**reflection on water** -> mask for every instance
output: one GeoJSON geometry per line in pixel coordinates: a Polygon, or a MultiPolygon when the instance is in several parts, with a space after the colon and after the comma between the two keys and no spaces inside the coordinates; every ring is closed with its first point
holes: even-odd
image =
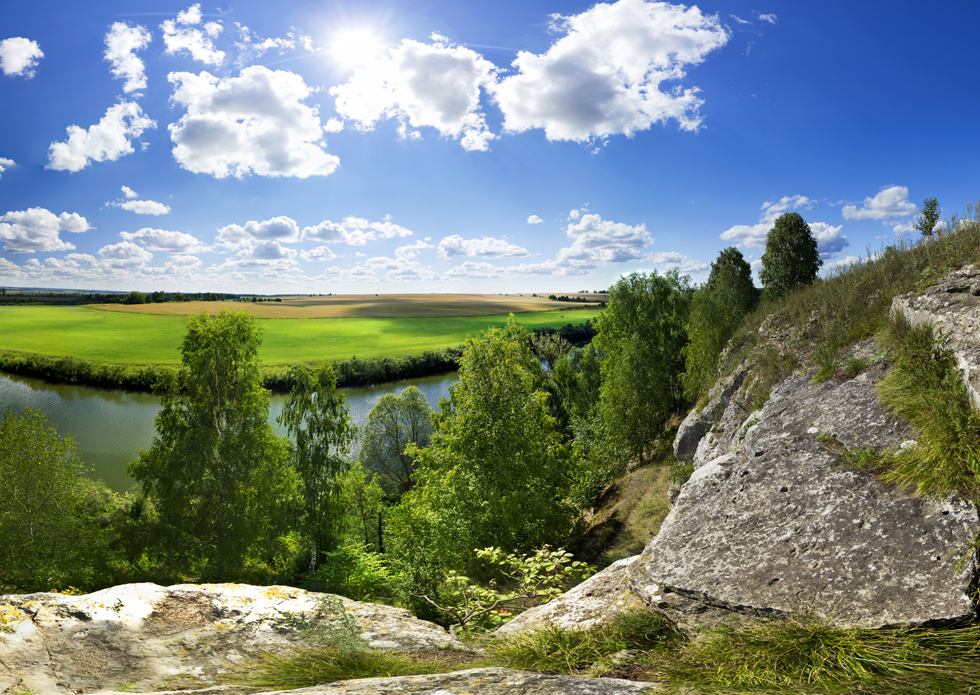
{"type": "MultiPolygon", "coordinates": [[[[160,399],[154,395],[63,384],[53,385],[36,379],[0,374],[0,413],[9,407],[16,412],[28,407],[43,412],[61,436],[70,435],[75,437],[91,477],[103,479],[113,490],[126,491],[134,482],[125,472],[126,464],[136,456],[139,449],[150,447],[154,434],[154,419],[160,408],[160,399]]],[[[384,393],[398,392],[410,385],[416,385],[435,408],[439,398],[448,397],[449,386],[458,378],[456,373],[403,381],[368,387],[344,389],[353,420],[359,425],[363,425],[370,410],[384,393]]],[[[270,411],[270,421],[275,425],[275,419],[282,411],[286,395],[273,395],[270,411]]]]}

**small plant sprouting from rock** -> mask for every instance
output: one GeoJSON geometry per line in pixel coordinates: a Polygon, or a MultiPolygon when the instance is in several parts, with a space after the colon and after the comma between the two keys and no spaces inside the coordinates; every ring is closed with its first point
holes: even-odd
{"type": "Polygon", "coordinates": [[[442,606],[427,595],[418,596],[449,616],[455,621],[448,629],[455,639],[458,631],[474,621],[485,629],[493,629],[508,621],[518,613],[538,603],[544,603],[561,594],[573,583],[592,574],[595,568],[583,562],[571,560],[572,554],[561,548],[554,550],[546,546],[528,555],[506,554],[499,548],[491,547],[476,551],[477,556],[495,567],[502,576],[505,588],[499,588],[496,580],[491,580],[486,587],[454,571],[449,572],[445,580],[446,593],[453,602],[442,606]]]}

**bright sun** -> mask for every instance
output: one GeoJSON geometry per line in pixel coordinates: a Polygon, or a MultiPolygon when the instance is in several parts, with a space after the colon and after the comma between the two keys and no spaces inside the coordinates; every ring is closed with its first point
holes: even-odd
{"type": "Polygon", "coordinates": [[[384,47],[379,37],[371,31],[362,29],[350,29],[337,34],[332,40],[330,51],[335,60],[346,68],[352,68],[365,65],[381,55],[384,47]]]}

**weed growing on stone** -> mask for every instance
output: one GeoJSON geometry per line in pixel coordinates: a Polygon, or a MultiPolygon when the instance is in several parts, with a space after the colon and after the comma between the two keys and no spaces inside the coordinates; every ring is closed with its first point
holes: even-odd
{"type": "Polygon", "coordinates": [[[955,491],[973,500],[980,498],[980,412],[976,411],[958,373],[955,358],[941,339],[936,339],[929,327],[912,327],[902,319],[895,319],[886,324],[879,336],[879,341],[893,352],[895,367],[878,387],[879,396],[898,416],[910,422],[916,433],[917,446],[889,458],[882,479],[922,495],[942,498],[955,491]]]}

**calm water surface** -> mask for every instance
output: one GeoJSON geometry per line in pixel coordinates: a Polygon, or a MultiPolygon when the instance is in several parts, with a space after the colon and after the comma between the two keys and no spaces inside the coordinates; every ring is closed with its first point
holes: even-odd
{"type": "MultiPolygon", "coordinates": [[[[112,489],[124,493],[134,482],[126,473],[126,464],[135,458],[139,449],[149,449],[155,432],[154,420],[160,408],[160,399],[154,395],[71,385],[53,385],[36,379],[0,374],[0,413],[8,407],[17,412],[29,407],[45,413],[50,424],[56,427],[58,434],[74,436],[91,477],[104,480],[112,489]]],[[[457,372],[444,375],[407,380],[368,387],[344,389],[351,416],[357,425],[363,425],[370,410],[384,393],[400,393],[408,385],[416,385],[435,408],[440,397],[448,397],[449,387],[458,377],[457,372]]],[[[274,426],[286,399],[286,395],[272,395],[270,419],[274,426]]]]}

